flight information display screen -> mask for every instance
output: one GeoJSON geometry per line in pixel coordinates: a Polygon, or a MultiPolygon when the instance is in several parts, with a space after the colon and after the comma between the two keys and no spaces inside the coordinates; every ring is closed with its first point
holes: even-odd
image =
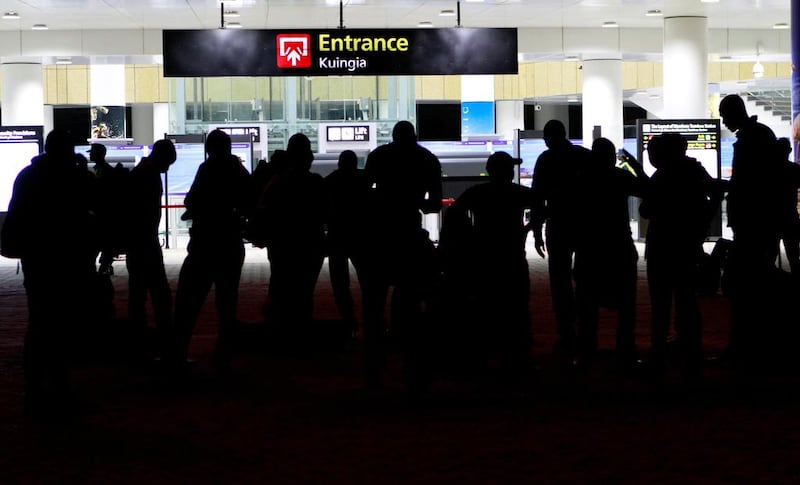
{"type": "Polygon", "coordinates": [[[721,131],[719,119],[694,119],[692,120],[637,120],[638,145],[637,150],[638,160],[643,164],[645,172],[650,176],[655,172],[655,168],[650,162],[647,147],[649,140],[658,135],[665,133],[677,133],[687,140],[687,156],[697,159],[700,163],[713,178],[721,178],[721,131]]]}

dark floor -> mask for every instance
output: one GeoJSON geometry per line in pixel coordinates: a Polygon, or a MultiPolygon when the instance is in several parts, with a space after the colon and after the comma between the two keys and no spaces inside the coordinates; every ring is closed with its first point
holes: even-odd
{"type": "MultiPolygon", "coordinates": [[[[609,354],[614,338],[612,313],[603,314],[600,358],[595,367],[582,373],[569,369],[551,352],[555,336],[545,265],[537,255],[531,259],[534,353],[541,365],[540,382],[528,387],[509,389],[491,378],[475,381],[454,378],[440,379],[429,396],[411,401],[399,383],[399,366],[392,360],[385,390],[365,392],[361,377],[361,343],[343,340],[302,352],[247,327],[253,338],[236,360],[234,376],[222,380],[211,371],[209,360],[215,333],[212,302],[207,303],[191,352],[198,361],[184,385],[167,384],[149,369],[118,359],[92,359],[80,354],[74,376],[75,393],[84,405],[81,416],[62,424],[43,424],[22,415],[21,351],[26,315],[21,275],[16,274],[16,261],[0,261],[0,483],[96,483],[100,484],[211,483],[555,483],[800,483],[800,391],[793,376],[769,373],[745,380],[719,366],[708,365],[703,386],[687,387],[672,374],[662,387],[614,373],[609,354]]],[[[263,251],[250,250],[241,287],[240,319],[247,324],[259,322],[269,268],[263,251]]],[[[718,355],[727,339],[727,302],[722,296],[702,299],[706,354],[718,355]]],[[[333,322],[337,318],[326,273],[319,279],[317,320],[333,322]]],[[[641,265],[637,338],[642,349],[647,348],[649,309],[641,265]]],[[[118,314],[125,314],[125,264],[118,261],[114,278],[118,314]]],[[[166,258],[173,289],[184,252],[169,249],[166,258]]]]}

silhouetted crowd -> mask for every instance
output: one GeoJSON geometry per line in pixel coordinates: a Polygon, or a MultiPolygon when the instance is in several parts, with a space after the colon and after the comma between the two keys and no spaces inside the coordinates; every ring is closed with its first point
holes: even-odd
{"type": "Polygon", "coordinates": [[[394,125],[391,142],[371,151],[362,170],[354,151],[342,151],[337,170],[325,178],[312,172],[313,154],[309,139],[299,132],[250,174],[231,150],[231,138],[219,129],[207,134],[205,157],[185,198],[183,220],[191,221],[190,238],[174,297],[167,279],[159,236],[163,193],[162,176],[177,158],[170,140],[157,140],[151,153],[130,171],[107,164],[103,145],[91,145],[91,171],[83,155],[75,153],[69,134],[55,129],[46,138],[45,151],[18,175],[0,240],[4,257],[20,258],[30,314],[24,347],[25,405],[30,413],[45,412],[68,395],[70,321],[109,326],[114,318],[112,275],[114,258],[124,253],[128,274],[128,344],[142,351],[142,358],[157,358],[164,373],[176,377],[186,372],[190,338],[209,291],[214,287],[218,330],[213,366],[222,375],[229,373],[237,348],[237,301],[246,243],[268,250],[270,287],[263,308],[265,322],[287,330],[283,335],[302,340],[317,330],[312,315],[317,280],[327,256],[335,302],[348,333],[364,342],[365,383],[372,388],[382,387],[390,350],[402,355],[404,384],[411,393],[425,392],[436,377],[453,369],[473,375],[495,368],[511,385],[531,383],[538,371],[532,353],[529,269],[525,247],[530,231],[538,254],[547,258],[553,306],[558,328],[557,354],[576,369],[593,365],[598,353],[598,314],[603,307],[617,311],[615,360],[620,372],[658,382],[675,359],[668,358],[668,347],[677,349],[679,374],[689,382],[701,381],[705,363],[698,295],[709,281],[713,293],[719,285],[731,304],[730,342],[722,359],[735,370],[788,364],[798,316],[792,304],[800,259],[800,222],[797,209],[800,168],[789,159],[790,145],[748,114],[741,98],[732,94],[720,102],[721,119],[736,136],[731,180],[713,179],[698,161],[688,156],[686,139],[668,133],[648,139],[647,154],[655,172],[649,177],[638,161],[626,157],[623,169],[612,141],[598,137],[589,149],[571,144],[561,121],[550,120],[544,128],[545,150],[537,160],[530,189],[514,182],[516,160],[504,152],[491,153],[486,163],[487,181],[472,186],[443,209],[441,164],[434,154],[417,143],[414,126],[405,120],[394,125]],[[647,221],[645,255],[652,316],[650,348],[643,360],[635,341],[638,254],[630,228],[630,197],[639,198],[638,213],[647,221]],[[724,199],[733,241],[720,240],[710,256],[702,247],[724,199]],[[443,213],[438,246],[423,227],[423,214],[443,213]],[[153,310],[157,344],[154,355],[146,355],[148,294],[153,310]],[[350,290],[350,263],[354,267],[362,297],[362,319],[359,323],[350,290]],[[791,274],[775,266],[783,243],[791,274]]]}

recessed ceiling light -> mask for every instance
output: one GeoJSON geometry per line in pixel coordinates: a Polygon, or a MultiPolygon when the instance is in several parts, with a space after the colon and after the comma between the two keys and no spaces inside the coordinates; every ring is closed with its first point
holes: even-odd
{"type": "Polygon", "coordinates": [[[226,22],[225,24],[226,28],[236,29],[240,29],[242,28],[242,24],[238,22],[226,22]]]}
{"type": "Polygon", "coordinates": [[[418,23],[418,27],[425,28],[429,28],[433,27],[433,26],[432,22],[428,21],[421,21],[418,23]]]}
{"type": "Polygon", "coordinates": [[[719,55],[719,60],[731,60],[732,58],[732,56],[728,55],[721,55],[720,57],[719,55]]]}
{"type": "Polygon", "coordinates": [[[616,28],[618,27],[618,23],[614,21],[606,21],[608,22],[603,22],[602,27],[605,28],[616,28]]]}
{"type": "Polygon", "coordinates": [[[72,60],[69,58],[57,58],[55,64],[62,65],[68,65],[72,64],[72,60]]]}
{"type": "Polygon", "coordinates": [[[657,16],[663,16],[663,14],[661,10],[655,9],[651,9],[653,10],[648,10],[645,15],[650,17],[657,16]]]}
{"type": "Polygon", "coordinates": [[[454,10],[450,9],[444,9],[446,10],[441,10],[439,14],[441,16],[455,16],[456,14],[456,12],[454,10]]]}
{"type": "Polygon", "coordinates": [[[719,3],[719,0],[700,0],[702,4],[703,3],[719,3]]]}
{"type": "Polygon", "coordinates": [[[10,12],[5,12],[2,17],[2,18],[7,20],[20,19],[21,17],[17,12],[9,11],[10,12]]]}
{"type": "Polygon", "coordinates": [[[566,100],[569,102],[577,102],[580,100],[576,97],[570,97],[566,100]]]}
{"type": "Polygon", "coordinates": [[[240,15],[238,11],[230,10],[229,11],[225,11],[223,14],[223,17],[228,18],[236,18],[240,17],[240,15]]]}
{"type": "Polygon", "coordinates": [[[33,30],[48,30],[48,26],[45,24],[35,24],[30,28],[33,30]]]}
{"type": "Polygon", "coordinates": [[[571,55],[567,55],[569,56],[565,56],[564,61],[569,62],[575,62],[579,61],[579,58],[577,56],[571,55]]]}
{"type": "Polygon", "coordinates": [[[789,29],[789,24],[784,22],[780,22],[782,23],[775,23],[773,26],[774,29],[789,29]]]}

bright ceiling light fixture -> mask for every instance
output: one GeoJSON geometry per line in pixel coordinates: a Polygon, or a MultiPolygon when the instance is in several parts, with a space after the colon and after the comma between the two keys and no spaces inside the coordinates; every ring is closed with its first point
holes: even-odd
{"type": "Polygon", "coordinates": [[[648,10],[645,15],[649,17],[663,16],[663,14],[661,10],[655,9],[651,9],[653,10],[648,10]]]}
{"type": "Polygon", "coordinates": [[[785,22],[780,22],[782,23],[776,23],[773,25],[773,29],[783,30],[788,29],[790,28],[789,24],[785,22]]]}
{"type": "Polygon", "coordinates": [[[33,30],[48,30],[48,26],[45,24],[35,24],[30,28],[33,30]]]}
{"type": "Polygon", "coordinates": [[[60,65],[70,65],[72,64],[72,60],[69,58],[57,58],[57,61],[56,59],[55,64],[60,65]]]}
{"type": "Polygon", "coordinates": [[[439,14],[441,16],[455,16],[456,14],[456,12],[454,10],[450,9],[444,9],[446,10],[441,10],[439,14]]]}
{"type": "Polygon", "coordinates": [[[236,18],[240,17],[240,15],[238,11],[230,10],[223,12],[223,17],[228,18],[236,18]]]}
{"type": "Polygon", "coordinates": [[[21,17],[17,12],[9,11],[3,14],[2,18],[6,20],[16,20],[21,18],[21,17]]]}
{"type": "Polygon", "coordinates": [[[602,27],[605,28],[618,28],[619,26],[617,22],[613,21],[606,21],[608,22],[603,22],[602,27]]]}
{"type": "Polygon", "coordinates": [[[243,28],[242,24],[238,22],[226,22],[225,24],[226,28],[235,29],[239,29],[243,28]]]}
{"type": "Polygon", "coordinates": [[[700,0],[702,4],[703,3],[719,3],[719,0],[700,0]]]}
{"type": "Polygon", "coordinates": [[[433,26],[432,22],[428,21],[421,21],[418,23],[418,27],[425,28],[429,28],[433,27],[433,26]]]}

